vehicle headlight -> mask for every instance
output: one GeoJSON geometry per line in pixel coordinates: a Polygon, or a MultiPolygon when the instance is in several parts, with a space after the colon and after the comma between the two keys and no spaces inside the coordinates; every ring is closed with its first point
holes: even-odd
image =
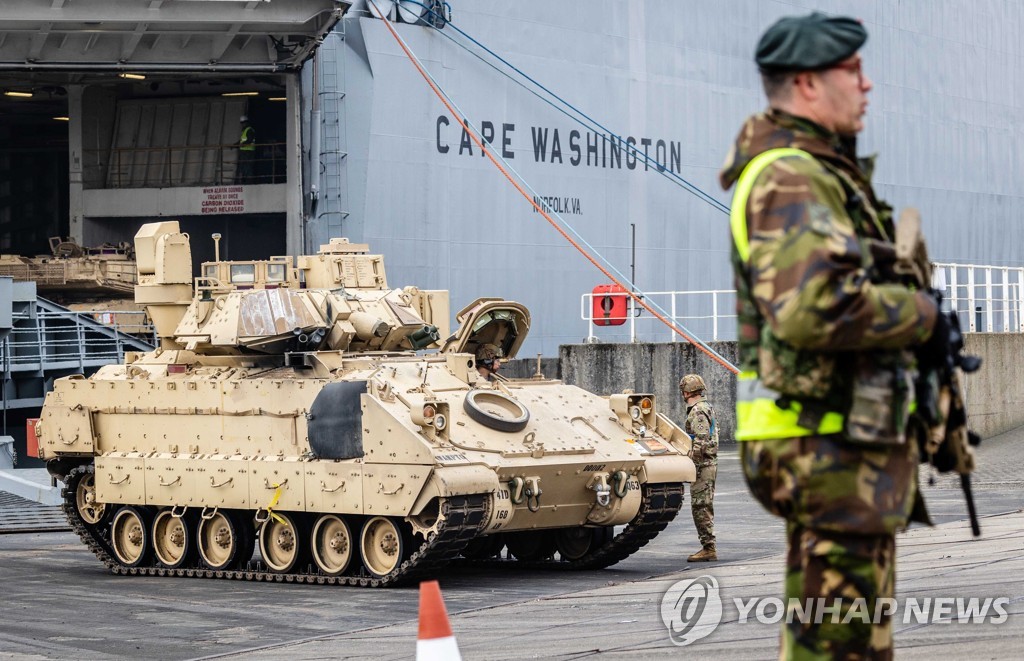
{"type": "Polygon", "coordinates": [[[437,414],[433,417],[433,421],[432,423],[435,429],[439,432],[443,431],[447,425],[447,419],[445,415],[441,414],[437,414]]]}

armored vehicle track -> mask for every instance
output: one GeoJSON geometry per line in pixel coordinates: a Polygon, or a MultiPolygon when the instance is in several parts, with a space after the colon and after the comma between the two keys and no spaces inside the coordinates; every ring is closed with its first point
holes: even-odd
{"type": "MultiPolygon", "coordinates": [[[[674,519],[683,504],[683,484],[644,485],[641,509],[635,517],[618,535],[610,535],[592,550],[575,559],[554,559],[554,542],[538,551],[542,556],[498,558],[502,546],[498,545],[493,557],[468,558],[462,554],[471,542],[489,539],[478,535],[487,522],[489,495],[473,495],[449,498],[442,503],[444,517],[436,530],[399,566],[385,576],[375,577],[362,570],[352,575],[325,575],[312,563],[305,565],[306,571],[283,573],[271,571],[262,560],[250,560],[238,569],[209,569],[197,557],[188,565],[174,568],[161,565],[150,552],[148,561],[132,567],[118,558],[111,545],[113,512],[88,512],[83,518],[82,482],[94,476],[94,466],[90,464],[76,467],[67,475],[63,509],[73,530],[81,540],[112,573],[122,575],[192,577],[257,581],[380,587],[400,586],[427,577],[451,562],[506,568],[598,569],[610,566],[624,559],[648,543],[674,519]],[[90,524],[85,518],[95,519],[90,524]]],[[[245,544],[253,546],[250,538],[245,544]]],[[[152,530],[142,533],[152,535],[152,530]]],[[[602,529],[586,529],[597,532],[602,529]]]]}

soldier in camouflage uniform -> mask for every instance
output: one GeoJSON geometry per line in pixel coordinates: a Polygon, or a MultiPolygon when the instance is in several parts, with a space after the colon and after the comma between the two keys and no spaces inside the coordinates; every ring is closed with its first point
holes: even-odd
{"type": "Polygon", "coordinates": [[[480,377],[490,382],[494,382],[501,378],[498,373],[501,366],[501,360],[503,356],[502,350],[498,346],[488,343],[480,345],[476,353],[476,364],[480,377]]]}
{"type": "Polygon", "coordinates": [[[692,514],[702,549],[688,557],[688,562],[717,561],[716,539],[714,533],[714,511],[713,502],[717,471],[718,431],[712,406],[707,402],[705,382],[698,374],[688,374],[679,381],[680,393],[687,407],[685,430],[692,440],[690,456],[696,467],[696,478],[690,489],[692,514]]]}
{"type": "Polygon", "coordinates": [[[788,546],[785,589],[789,611],[783,621],[780,658],[892,658],[892,621],[886,610],[875,611],[876,601],[894,596],[895,531],[926,517],[917,488],[917,448],[904,431],[913,394],[909,382],[915,366],[910,348],[927,340],[936,322],[937,306],[929,296],[901,285],[883,269],[882,256],[892,253],[894,230],[891,208],[876,196],[871,184],[872,160],[856,158],[856,144],[872,83],[862,71],[858,52],[868,35],[857,20],[818,14],[780,19],[761,38],[756,54],[770,108],[746,120],[719,178],[724,188],[736,187],[731,217],[741,371],[737,392],[737,430],[743,470],[752,493],[767,510],[787,520],[788,546]],[[818,617],[801,618],[795,605],[820,596],[829,607],[840,597],[838,615],[824,610],[818,617]],[[856,598],[864,598],[869,616],[858,615],[856,598]]]}

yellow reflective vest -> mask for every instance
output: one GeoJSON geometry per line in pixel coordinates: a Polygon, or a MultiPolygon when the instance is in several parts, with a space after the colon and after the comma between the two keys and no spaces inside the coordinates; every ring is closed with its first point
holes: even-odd
{"type": "MultiPolygon", "coordinates": [[[[813,435],[822,435],[840,433],[844,425],[844,414],[828,411],[810,418],[818,420],[814,429],[797,424],[803,412],[803,403],[785,398],[782,394],[766,387],[762,384],[756,372],[744,371],[738,375],[736,402],[736,439],[740,441],[748,440],[779,439],[813,435]]],[[[746,212],[747,202],[757,179],[766,167],[780,158],[791,157],[814,159],[808,152],[793,148],[778,148],[766,151],[755,157],[745,168],[737,182],[730,214],[730,224],[733,241],[742,262],[749,262],[750,253],[746,212]]]]}
{"type": "Polygon", "coordinates": [[[239,143],[239,151],[255,151],[255,145],[254,130],[252,126],[247,126],[242,131],[239,143]]]}

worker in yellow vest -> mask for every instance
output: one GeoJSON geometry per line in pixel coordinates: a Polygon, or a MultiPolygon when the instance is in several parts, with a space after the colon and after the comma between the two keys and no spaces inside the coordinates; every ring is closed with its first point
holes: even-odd
{"type": "Polygon", "coordinates": [[[251,124],[247,115],[241,115],[240,122],[242,128],[238,146],[238,165],[236,182],[243,184],[253,183],[255,179],[256,132],[251,124]]]}

